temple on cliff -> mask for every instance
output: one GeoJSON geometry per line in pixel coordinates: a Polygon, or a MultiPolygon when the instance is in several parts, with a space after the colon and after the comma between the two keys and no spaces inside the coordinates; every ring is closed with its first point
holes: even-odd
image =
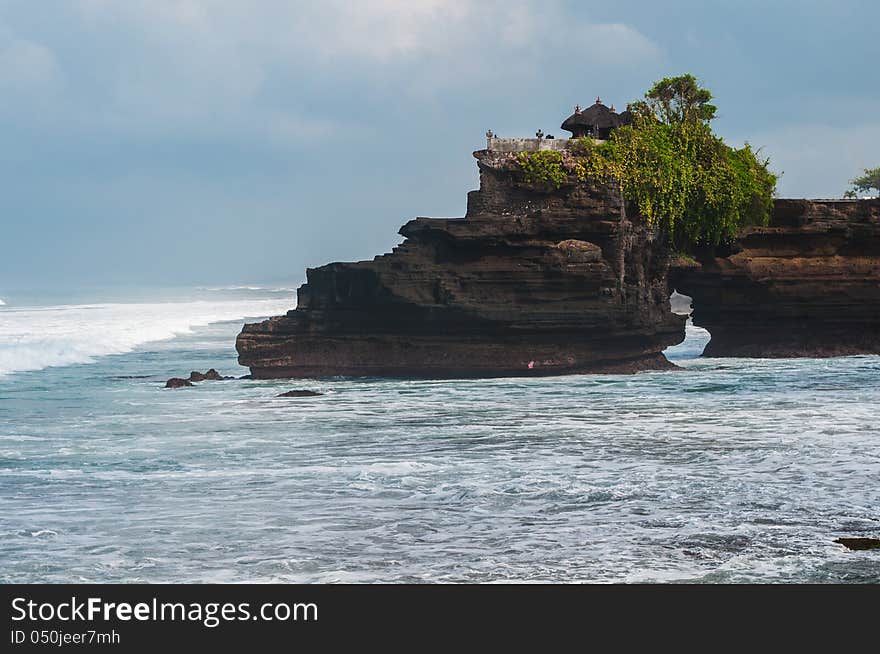
{"type": "MultiPolygon", "coordinates": [[[[572,139],[499,139],[490,130],[486,149],[476,151],[480,188],[469,192],[464,218],[414,218],[398,231],[405,239],[389,253],[361,262],[337,262],[306,270],[307,281],[298,289],[296,306],[283,315],[244,326],[235,343],[240,361],[255,379],[337,376],[448,377],[530,376],[604,372],[623,373],[674,368],[662,351],[684,339],[686,317],[672,313],[669,297],[673,289],[693,298],[692,322],[711,331],[707,356],[757,357],[880,354],[880,199],[854,202],[776,199],[769,225],[743,227],[734,242],[697,250],[693,258],[675,257],[667,237],[624,198],[615,180],[568,177],[559,185],[528,179],[522,171],[521,152],[568,149],[572,139]]],[[[603,139],[630,120],[629,111],[618,114],[598,100],[594,105],[569,117],[562,125],[576,138],[603,139]]]]}
{"type": "Polygon", "coordinates": [[[546,135],[539,129],[535,138],[501,138],[491,130],[487,131],[487,150],[498,153],[534,152],[541,150],[552,150],[563,151],[569,148],[572,139],[591,138],[597,141],[606,141],[616,127],[632,124],[632,115],[628,107],[625,111],[617,113],[612,105],[607,107],[598,96],[595,103],[586,109],[576,105],[573,113],[562,123],[561,128],[571,133],[570,139],[558,139],[546,135]]]}

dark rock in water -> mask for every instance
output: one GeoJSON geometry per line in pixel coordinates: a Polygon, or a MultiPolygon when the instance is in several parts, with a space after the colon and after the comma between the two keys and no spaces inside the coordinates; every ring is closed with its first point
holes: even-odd
{"type": "Polygon", "coordinates": [[[204,373],[196,371],[192,371],[188,380],[195,382],[199,382],[209,380],[218,380],[235,379],[231,376],[221,376],[216,369],[211,368],[204,373]]]}
{"type": "Polygon", "coordinates": [[[324,394],[319,392],[308,390],[293,390],[278,395],[277,397],[310,397],[321,396],[324,394]]]}
{"type": "Polygon", "coordinates": [[[205,380],[219,380],[234,379],[234,376],[224,376],[220,375],[216,369],[210,368],[205,374],[205,380]]]}
{"type": "Polygon", "coordinates": [[[839,538],[833,542],[841,544],[852,550],[865,550],[880,549],[880,538],[860,537],[854,538],[839,538]]]}
{"type": "Polygon", "coordinates": [[[165,388],[179,388],[183,387],[194,386],[194,385],[191,381],[187,379],[177,378],[172,378],[166,381],[165,388]]]}
{"type": "Polygon", "coordinates": [[[239,376],[238,379],[243,380],[248,380],[253,379],[253,376],[250,374],[239,376]]]}
{"type": "Polygon", "coordinates": [[[704,352],[705,356],[760,357],[818,357],[861,354],[880,354],[880,200],[837,201],[776,199],[769,226],[744,228],[734,245],[696,253],[696,261],[679,260],[670,271],[670,286],[693,298],[693,323],[710,331],[712,337],[704,352]]]}
{"type": "Polygon", "coordinates": [[[389,254],[359,263],[334,263],[307,271],[307,283],[298,289],[297,309],[264,322],[246,325],[236,341],[240,364],[250,367],[254,379],[347,375],[433,378],[549,375],[588,372],[626,372],[675,368],[662,354],[663,348],[683,341],[685,317],[671,314],[666,277],[669,259],[666,240],[623,202],[616,183],[565,182],[560,188],[526,182],[513,154],[484,150],[474,153],[480,169],[480,190],[469,193],[467,217],[458,219],[415,218],[400,229],[406,240],[389,254]]]}

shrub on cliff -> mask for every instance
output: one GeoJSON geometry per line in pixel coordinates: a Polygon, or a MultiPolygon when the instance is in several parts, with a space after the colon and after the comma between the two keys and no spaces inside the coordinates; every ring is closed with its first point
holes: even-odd
{"type": "Polygon", "coordinates": [[[613,134],[607,149],[599,151],[590,168],[598,173],[612,176],[619,181],[624,197],[635,203],[647,221],[664,229],[678,247],[701,243],[717,244],[731,238],[741,227],[751,224],[766,224],[769,218],[777,178],[768,168],[769,161],[759,157],[749,144],[739,149],[730,147],[713,134],[707,122],[700,120],[669,124],[648,116],[637,117],[634,126],[618,128],[613,134]]]}
{"type": "Polygon", "coordinates": [[[569,177],[569,171],[565,169],[563,153],[556,151],[546,150],[532,153],[520,152],[517,157],[517,162],[523,173],[524,178],[527,183],[537,185],[551,185],[558,189],[569,177]]]}

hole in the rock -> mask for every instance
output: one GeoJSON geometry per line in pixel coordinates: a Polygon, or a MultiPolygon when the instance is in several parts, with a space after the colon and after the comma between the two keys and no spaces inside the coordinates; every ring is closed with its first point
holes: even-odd
{"type": "MultiPolygon", "coordinates": [[[[663,354],[672,361],[697,358],[702,354],[711,337],[707,330],[693,325],[689,316],[686,325],[685,341],[679,344],[666,349],[663,354]]],[[[672,311],[677,314],[690,316],[692,309],[692,297],[673,291],[670,297],[672,311]]]]}
{"type": "Polygon", "coordinates": [[[675,289],[670,296],[670,301],[672,309],[672,312],[681,315],[690,315],[692,308],[692,298],[686,295],[680,293],[675,289]]]}

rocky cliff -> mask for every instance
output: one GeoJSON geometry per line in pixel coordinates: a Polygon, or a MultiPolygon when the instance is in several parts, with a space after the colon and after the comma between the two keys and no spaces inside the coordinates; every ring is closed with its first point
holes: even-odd
{"type": "Polygon", "coordinates": [[[804,356],[830,356],[880,352],[880,200],[840,201],[777,200],[769,227],[744,229],[732,249],[697,252],[697,263],[680,262],[672,269],[671,284],[679,291],[693,298],[693,323],[706,328],[712,336],[704,354],[710,356],[777,357],[804,356]]]}
{"type": "Polygon", "coordinates": [[[683,339],[683,318],[671,313],[667,283],[668,252],[662,238],[636,215],[629,215],[615,187],[573,182],[558,188],[526,183],[512,155],[483,151],[475,152],[480,172],[480,190],[469,193],[467,217],[459,219],[416,218],[399,230],[405,240],[393,252],[362,263],[334,263],[307,271],[307,283],[298,289],[297,309],[261,323],[245,325],[236,342],[240,364],[250,367],[254,378],[306,377],[327,375],[457,377],[548,375],[579,372],[625,372],[672,367],[660,352],[683,339]]]}

